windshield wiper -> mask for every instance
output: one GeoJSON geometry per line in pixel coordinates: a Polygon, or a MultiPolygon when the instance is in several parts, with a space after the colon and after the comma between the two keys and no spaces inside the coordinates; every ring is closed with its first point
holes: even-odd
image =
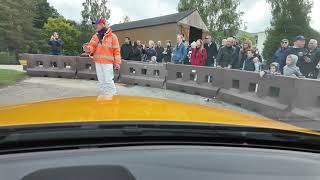
{"type": "Polygon", "coordinates": [[[121,143],[123,144],[146,143],[150,142],[155,143],[159,142],[178,143],[219,144],[229,144],[247,146],[257,146],[281,148],[296,149],[306,151],[320,152],[320,136],[309,134],[280,130],[261,128],[238,126],[214,125],[201,125],[187,124],[149,123],[122,123],[117,124],[113,123],[107,124],[93,124],[53,126],[33,127],[28,128],[24,127],[20,128],[0,130],[0,153],[9,149],[29,148],[62,146],[61,147],[85,145],[104,144],[112,144],[121,143]]]}

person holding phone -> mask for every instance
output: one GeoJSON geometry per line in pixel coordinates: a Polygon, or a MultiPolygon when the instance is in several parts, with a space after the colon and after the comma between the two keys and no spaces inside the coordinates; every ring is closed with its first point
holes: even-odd
{"type": "Polygon", "coordinates": [[[48,44],[50,45],[52,49],[51,54],[54,55],[61,55],[61,49],[64,43],[59,37],[59,34],[56,32],[54,32],[51,37],[48,44]]]}

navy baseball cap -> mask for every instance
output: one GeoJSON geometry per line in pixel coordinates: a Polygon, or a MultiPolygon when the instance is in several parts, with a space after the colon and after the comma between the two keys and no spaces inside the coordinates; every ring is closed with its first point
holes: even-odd
{"type": "Polygon", "coordinates": [[[305,37],[302,35],[298,35],[300,36],[296,36],[295,40],[305,40],[305,37]]]}

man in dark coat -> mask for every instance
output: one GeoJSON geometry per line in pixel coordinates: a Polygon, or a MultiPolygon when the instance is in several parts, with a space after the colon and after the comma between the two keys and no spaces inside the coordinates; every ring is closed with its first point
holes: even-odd
{"type": "Polygon", "coordinates": [[[163,58],[163,55],[164,49],[161,44],[161,41],[158,41],[156,46],[155,49],[157,53],[157,57],[156,55],[157,59],[157,62],[162,62],[163,58]]]}
{"type": "Polygon", "coordinates": [[[212,37],[210,36],[206,36],[205,41],[205,42],[204,46],[207,52],[207,60],[205,62],[205,66],[213,66],[214,64],[215,59],[218,53],[218,51],[216,43],[212,41],[212,37]]]}
{"type": "Polygon", "coordinates": [[[47,43],[51,46],[52,50],[52,55],[61,55],[61,47],[63,46],[64,42],[59,38],[59,34],[56,32],[54,32],[50,39],[49,43],[47,43]]]}
{"type": "Polygon", "coordinates": [[[133,48],[129,37],[125,37],[125,42],[121,47],[121,58],[125,60],[130,60],[130,58],[132,55],[132,50],[133,52],[132,48],[133,48]]]}
{"type": "Polygon", "coordinates": [[[309,77],[315,79],[317,79],[319,73],[319,69],[317,67],[320,61],[320,49],[318,48],[318,44],[317,40],[311,38],[308,44],[308,49],[309,51],[308,58],[309,56],[312,62],[311,64],[310,62],[308,69],[309,73],[309,77]]]}
{"type": "Polygon", "coordinates": [[[222,68],[228,67],[226,68],[231,68],[232,64],[234,63],[235,57],[235,48],[233,47],[233,43],[234,39],[231,37],[229,37],[226,42],[225,46],[221,48],[220,49],[217,56],[216,62],[217,66],[224,67],[222,68]]]}
{"type": "Polygon", "coordinates": [[[289,47],[285,52],[285,57],[287,58],[288,55],[293,54],[297,56],[298,56],[297,66],[299,67],[301,72],[305,77],[309,77],[310,70],[313,63],[310,57],[310,56],[309,52],[307,48],[305,48],[305,40],[304,36],[300,35],[296,37],[293,47],[289,47]]]}
{"type": "Polygon", "coordinates": [[[234,41],[233,42],[233,46],[235,49],[234,59],[233,60],[231,65],[232,69],[239,69],[240,67],[239,55],[241,48],[239,45],[239,40],[234,37],[233,36],[234,41]]]}
{"type": "Polygon", "coordinates": [[[279,48],[278,48],[273,57],[273,61],[279,64],[280,71],[281,73],[283,72],[283,68],[286,64],[286,61],[285,52],[288,48],[289,47],[289,43],[288,39],[282,39],[281,43],[281,47],[279,48]]]}

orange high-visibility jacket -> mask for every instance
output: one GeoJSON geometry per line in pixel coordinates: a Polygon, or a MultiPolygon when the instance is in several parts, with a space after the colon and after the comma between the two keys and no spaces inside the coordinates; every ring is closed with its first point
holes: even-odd
{"type": "Polygon", "coordinates": [[[88,48],[90,49],[90,53],[95,61],[96,62],[106,64],[121,64],[121,59],[119,42],[117,37],[114,33],[113,35],[111,28],[108,28],[108,29],[103,38],[102,42],[99,42],[99,39],[97,35],[94,35],[91,39],[88,45],[88,48]]]}

